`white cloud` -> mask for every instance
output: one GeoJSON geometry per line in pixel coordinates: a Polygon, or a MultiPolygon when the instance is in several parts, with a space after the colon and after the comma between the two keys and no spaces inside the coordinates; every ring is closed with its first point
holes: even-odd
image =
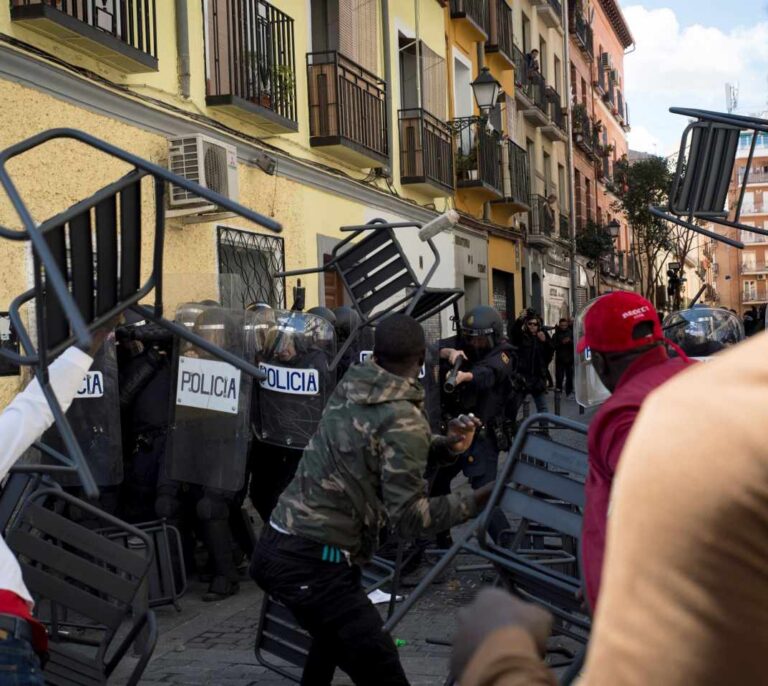
{"type": "Polygon", "coordinates": [[[725,111],[725,84],[739,82],[739,112],[752,113],[765,110],[768,93],[768,23],[764,22],[726,32],[718,28],[699,25],[681,26],[672,9],[649,10],[639,4],[622,9],[636,41],[636,50],[625,57],[625,87],[633,129],[631,136],[632,147],[652,151],[654,141],[660,154],[676,148],[680,133],[686,122],[684,118],[667,113],[670,106],[693,107],[725,111]],[[651,148],[638,148],[650,144],[651,148]]]}
{"type": "Polygon", "coordinates": [[[664,155],[665,151],[664,147],[660,139],[652,134],[646,127],[637,125],[633,127],[628,135],[629,147],[632,150],[652,153],[658,155],[664,155]]]}

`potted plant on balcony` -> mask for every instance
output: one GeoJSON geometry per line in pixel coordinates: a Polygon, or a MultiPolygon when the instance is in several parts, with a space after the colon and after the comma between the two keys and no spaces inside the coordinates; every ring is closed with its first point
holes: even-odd
{"type": "Polygon", "coordinates": [[[274,70],[272,82],[274,87],[275,105],[281,105],[284,109],[292,102],[295,90],[295,75],[293,70],[287,65],[279,65],[274,70]]]}
{"type": "Polygon", "coordinates": [[[473,147],[467,154],[457,153],[456,160],[456,166],[457,176],[459,180],[477,180],[478,176],[477,165],[477,148],[473,147]]]}

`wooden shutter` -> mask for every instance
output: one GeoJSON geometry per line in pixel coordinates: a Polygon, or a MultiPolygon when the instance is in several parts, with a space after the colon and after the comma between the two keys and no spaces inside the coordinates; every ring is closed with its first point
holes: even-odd
{"type": "Polygon", "coordinates": [[[339,49],[341,53],[364,68],[378,75],[378,0],[339,0],[339,49]]]}
{"type": "Polygon", "coordinates": [[[447,119],[447,103],[446,99],[448,91],[447,82],[447,72],[445,60],[422,42],[420,47],[421,51],[422,71],[422,97],[424,109],[437,118],[444,121],[447,119]]]}

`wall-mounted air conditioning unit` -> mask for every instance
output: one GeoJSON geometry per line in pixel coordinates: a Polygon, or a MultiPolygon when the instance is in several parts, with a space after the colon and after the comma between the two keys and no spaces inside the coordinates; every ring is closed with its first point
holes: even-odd
{"type": "MultiPolygon", "coordinates": [[[[195,134],[169,139],[169,167],[170,171],[233,200],[238,201],[238,180],[237,151],[236,147],[219,141],[202,134],[195,134]]],[[[209,202],[186,190],[171,184],[169,204],[172,209],[194,209],[203,206],[206,210],[211,207],[209,202]]]]}

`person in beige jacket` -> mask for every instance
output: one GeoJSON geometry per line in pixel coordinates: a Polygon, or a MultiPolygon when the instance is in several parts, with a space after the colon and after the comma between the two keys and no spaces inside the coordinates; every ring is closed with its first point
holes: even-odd
{"type": "MultiPolygon", "coordinates": [[[[768,369],[768,336],[767,332],[677,376],[648,397],[631,432],[620,461],[609,512],[607,552],[600,601],[591,636],[587,662],[578,686],[742,686],[766,683],[768,643],[768,369]]],[[[461,615],[452,664],[462,686],[532,686],[557,683],[536,652],[542,648],[543,611],[508,597],[487,597],[488,590],[475,602],[485,609],[480,617],[469,608],[461,615]]]]}

